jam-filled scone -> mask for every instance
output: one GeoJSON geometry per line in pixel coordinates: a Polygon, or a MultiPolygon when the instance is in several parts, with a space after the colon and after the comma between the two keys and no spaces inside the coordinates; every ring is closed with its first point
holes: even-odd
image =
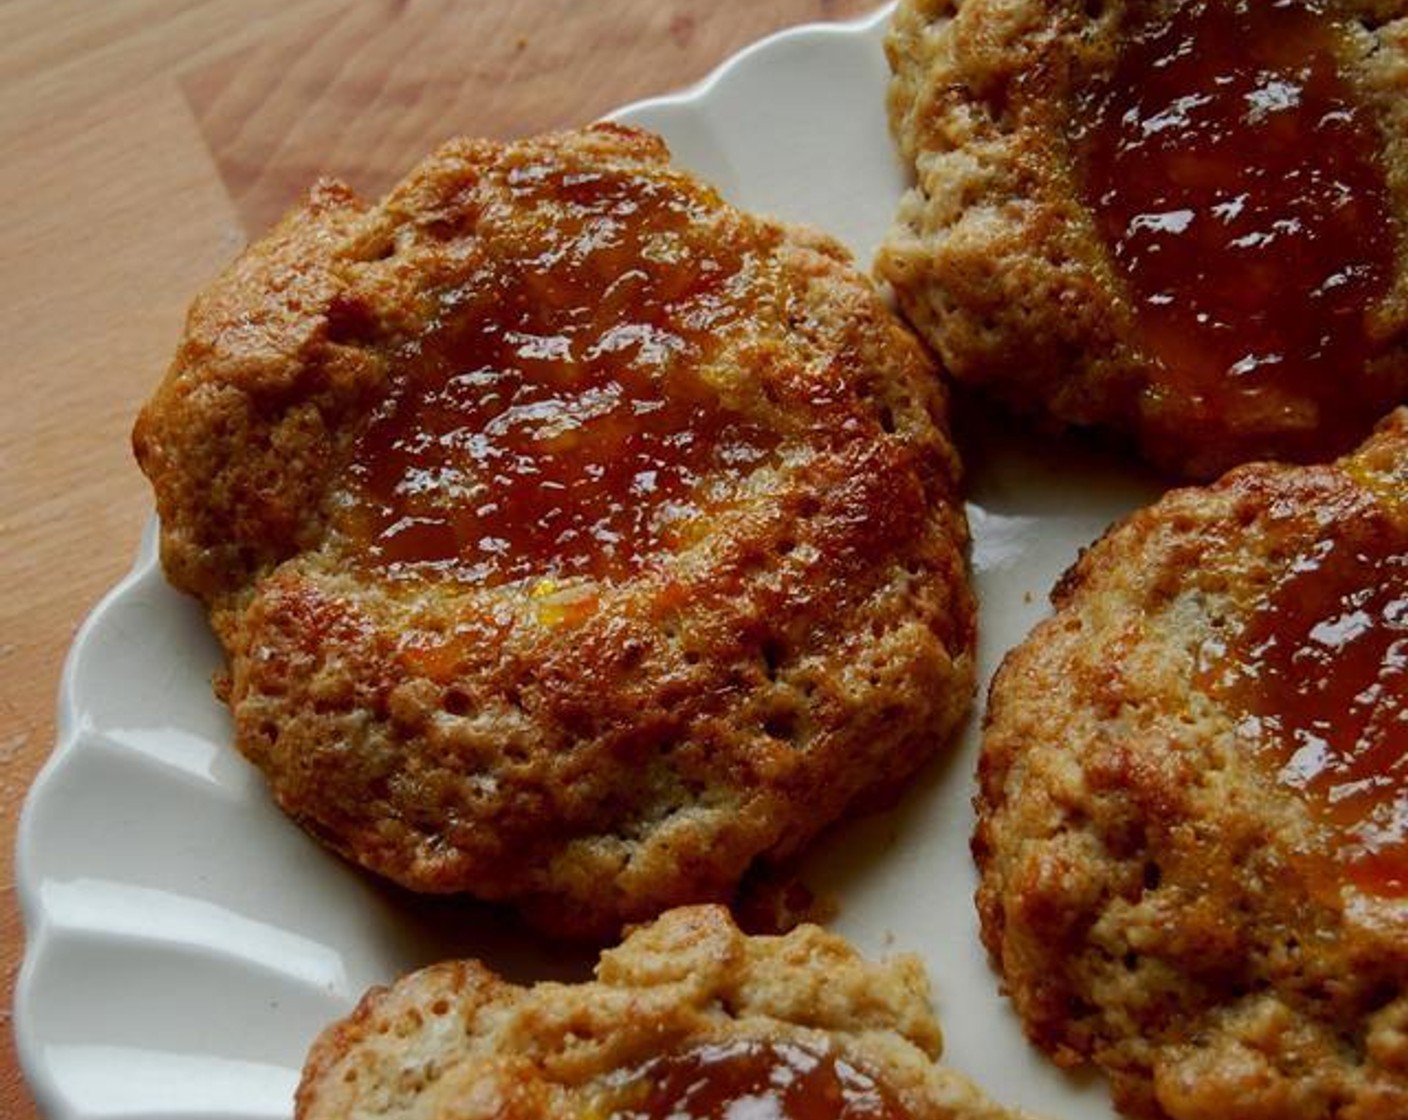
{"type": "Polygon", "coordinates": [[[1261,3],[1256,0],[1099,0],[901,0],[889,39],[892,129],[917,174],[876,268],[958,380],[981,388],[1013,408],[1060,425],[1095,426],[1132,439],[1146,458],[1175,475],[1208,480],[1232,465],[1263,457],[1321,462],[1354,446],[1391,407],[1408,400],[1408,4],[1398,0],[1261,3]]]}
{"type": "Polygon", "coordinates": [[[606,125],[514,143],[449,142],[375,206],[325,183],[196,300],[173,367],[137,421],[134,448],[158,496],[163,564],[172,582],[203,599],[230,662],[224,684],[239,749],[265,772],[280,805],[324,843],[408,888],[514,902],[552,933],[604,936],[673,904],[726,898],[755,859],[784,860],[846,810],[887,797],[950,736],[969,705],[973,683],[974,610],[966,576],[966,530],[941,391],[928,358],[833,240],[735,210],[707,186],[670,166],[663,142],[641,131],[606,125]]]}
{"type": "Polygon", "coordinates": [[[1119,1105],[1132,1116],[1203,1120],[1232,1116],[1294,1120],[1387,1120],[1408,1115],[1408,410],[1397,410],[1361,448],[1330,466],[1247,465],[1207,488],[1178,490],[1126,520],[1088,550],[1056,589],[1054,614],[1005,660],[992,685],[980,772],[978,857],[983,936],[1030,1037],[1064,1065],[1094,1061],[1112,1074],[1119,1105]]]}
{"type": "Polygon", "coordinates": [[[602,955],[593,983],[542,983],[526,988],[507,983],[476,961],[436,964],[368,994],[350,1017],[327,1028],[310,1052],[297,1097],[297,1120],[646,1120],[772,1117],[782,1120],[1020,1120],[1020,1115],[994,1104],[961,1075],[936,1063],[942,1043],[921,965],[911,956],[868,962],[843,940],[807,924],[782,937],[746,937],[738,931],[722,907],[698,906],[669,912],[602,955]]]}

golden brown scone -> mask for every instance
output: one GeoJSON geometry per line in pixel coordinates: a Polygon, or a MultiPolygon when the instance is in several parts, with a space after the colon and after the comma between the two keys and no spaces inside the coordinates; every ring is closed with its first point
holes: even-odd
{"type": "Polygon", "coordinates": [[[1408,794],[1403,763],[1408,696],[1408,410],[1398,410],[1362,448],[1332,466],[1247,465],[1207,488],[1178,490],[1124,521],[1085,553],[1054,592],[1055,613],[1008,656],[992,684],[982,753],[976,850],[983,938],[1031,1038],[1064,1066],[1091,1060],[1110,1072],[1120,1109],[1139,1117],[1385,1120],[1408,1115],[1408,794]]]}
{"type": "Polygon", "coordinates": [[[607,125],[509,144],[451,141],[375,206],[326,183],[195,301],[174,365],[136,424],[135,451],[157,494],[167,575],[204,601],[229,658],[227,694],[240,750],[264,771],[282,808],[346,857],[413,889],[513,901],[551,933],[605,936],[676,903],[725,899],[755,859],[784,860],[841,813],[889,796],[962,720],[973,691],[974,616],[966,573],[967,536],[942,393],[928,359],[833,240],[742,213],[669,164],[665,144],[642,131],[607,125]]]}
{"type": "Polygon", "coordinates": [[[928,1002],[928,985],[919,961],[907,956],[872,964],[842,939],[808,924],[782,937],[747,937],[719,906],[674,909],[602,955],[593,983],[514,986],[474,961],[446,962],[410,974],[388,989],[371,990],[350,1017],[329,1027],[312,1047],[297,1096],[297,1120],[444,1120],[639,1117],[722,1117],[748,1095],[755,1098],[750,1115],[859,1120],[1015,1120],[1021,1114],[996,1106],[961,1075],[937,1064],[942,1039],[928,1002]]]}
{"type": "Polygon", "coordinates": [[[1391,407],[1408,401],[1408,255],[1402,234],[1408,201],[1408,9],[1403,0],[1327,0],[1322,4],[1255,4],[1248,1],[900,0],[887,44],[894,75],[889,100],[892,130],[917,176],[877,261],[877,273],[893,285],[902,308],[957,378],[1050,425],[1100,428],[1132,439],[1144,457],[1177,476],[1205,480],[1238,463],[1264,458],[1323,461],[1356,445],[1391,407]]]}

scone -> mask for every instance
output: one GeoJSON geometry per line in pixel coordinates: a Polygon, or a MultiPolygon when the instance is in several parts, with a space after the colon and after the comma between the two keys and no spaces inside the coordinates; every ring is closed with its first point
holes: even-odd
{"type": "Polygon", "coordinates": [[[605,936],[676,903],[725,899],[755,859],[784,860],[843,812],[888,798],[952,733],[972,699],[974,617],[966,570],[967,535],[942,391],[928,358],[832,239],[741,212],[669,163],[665,144],[645,132],[603,125],[517,143],[449,142],[375,206],[325,183],[196,300],[172,368],[136,423],[135,451],[157,494],[163,563],[172,583],[202,598],[230,662],[224,684],[239,749],[266,774],[278,803],[314,835],[360,865],[413,889],[514,902],[551,933],[605,936]]]}
{"type": "Polygon", "coordinates": [[[1094,1061],[1112,1075],[1118,1106],[1139,1117],[1388,1120],[1408,1114],[1408,598],[1408,410],[1398,410],[1361,448],[1331,466],[1246,465],[1207,488],[1178,490],[1120,524],[1082,556],[1054,593],[1055,613],[1006,659],[992,685],[981,761],[975,853],[981,870],[979,902],[984,940],[1031,1038],[1063,1065],[1094,1061]]]}
{"type": "Polygon", "coordinates": [[[906,312],[958,379],[1049,425],[1097,428],[1131,441],[1148,460],[1177,476],[1202,480],[1259,457],[1321,462],[1350,449],[1395,405],[1408,402],[1408,3],[1398,0],[1257,3],[1252,0],[1099,0],[900,0],[887,45],[894,73],[889,102],[893,132],[917,175],[876,264],[906,312]]]}
{"type": "Polygon", "coordinates": [[[350,1017],[327,1028],[310,1052],[297,1097],[296,1120],[518,1120],[753,1116],[867,1120],[1015,1120],[1020,1115],[993,1104],[961,1075],[936,1063],[942,1045],[921,964],[911,956],[869,963],[840,938],[808,924],[782,937],[744,937],[720,906],[674,909],[602,955],[594,983],[540,983],[528,989],[507,983],[475,960],[436,964],[368,994],[350,1017]]]}

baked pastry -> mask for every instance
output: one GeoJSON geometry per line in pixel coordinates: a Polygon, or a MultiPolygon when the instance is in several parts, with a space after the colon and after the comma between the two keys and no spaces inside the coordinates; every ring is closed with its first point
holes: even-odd
{"type": "Polygon", "coordinates": [[[845,811],[886,798],[954,731],[972,699],[974,620],[966,573],[967,536],[941,388],[928,358],[832,239],[740,212],[669,163],[664,143],[643,131],[604,125],[510,144],[451,141],[374,206],[326,182],[195,301],[174,365],[138,420],[133,443],[158,497],[163,562],[172,583],[202,598],[230,661],[225,683],[238,748],[266,774],[279,804],[313,834],[357,863],[413,889],[512,901],[552,933],[605,936],[676,903],[725,899],[755,859],[784,860],[845,811]]]}
{"type": "Polygon", "coordinates": [[[701,906],[672,910],[602,955],[594,982],[521,987],[507,983],[476,961],[446,962],[412,973],[389,989],[373,989],[348,1018],[327,1028],[311,1049],[297,1096],[296,1120],[442,1120],[576,1118],[756,1115],[884,1120],[993,1120],[1018,1116],[990,1102],[961,1075],[936,1063],[942,1036],[930,1009],[923,967],[911,956],[869,963],[839,937],[807,924],[782,937],[744,937],[721,907],[701,906]]]}
{"type": "Polygon", "coordinates": [[[1246,465],[1207,488],[1178,490],[1114,528],[1079,559],[1054,592],[1055,612],[1008,656],[992,684],[980,768],[976,853],[983,938],[1031,1038],[1064,1066],[1093,1061],[1111,1073],[1118,1107],[1138,1117],[1384,1120],[1408,1115],[1408,794],[1404,762],[1408,710],[1408,410],[1397,410],[1360,449],[1331,466],[1246,465]]]}
{"type": "Polygon", "coordinates": [[[1356,445],[1391,407],[1408,401],[1408,266],[1403,227],[1408,203],[1408,3],[1372,0],[1257,5],[1248,1],[900,0],[887,44],[894,75],[889,101],[893,132],[917,174],[875,267],[957,379],[1051,425],[1099,428],[1132,440],[1147,459],[1178,476],[1209,480],[1231,465],[1261,458],[1323,461],[1356,445]]]}

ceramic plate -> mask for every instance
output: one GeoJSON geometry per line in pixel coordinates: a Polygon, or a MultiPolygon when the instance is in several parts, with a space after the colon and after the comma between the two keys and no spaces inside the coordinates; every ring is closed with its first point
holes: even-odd
{"type": "MultiPolygon", "coordinates": [[[[501,916],[468,903],[415,898],[375,883],[323,851],[273,809],[261,780],[231,748],[228,716],[209,688],[220,655],[197,606],[164,584],[150,532],[131,572],[98,606],[75,640],[61,685],[58,749],[32,789],[21,826],[17,873],[30,937],[16,1002],[16,1037],[34,1091],[51,1120],[287,1117],[305,1049],[323,1024],[348,1011],[365,987],[447,955],[481,955],[514,979],[585,975],[586,961],[545,955],[501,916]]],[[[713,181],[734,203],[831,230],[867,264],[906,182],[885,130],[884,10],[856,23],[796,28],[749,47],[690,92],[625,108],[615,116],[664,133],[680,163],[713,181]]],[[[968,844],[977,721],[950,755],[926,771],[895,811],[844,826],[827,837],[803,867],[803,879],[840,901],[835,927],[872,955],[915,950],[928,961],[947,1038],[946,1058],[1007,1103],[1027,1105],[1056,1120],[1109,1120],[1105,1086],[1060,1075],[1026,1045],[978,945],[968,844]]],[[[982,611],[981,667],[984,677],[1041,614],[1054,579],[1112,519],[1154,496],[1151,482],[1122,463],[1059,444],[1008,441],[999,425],[965,416],[960,437],[969,461],[975,572],[982,611]]]]}

